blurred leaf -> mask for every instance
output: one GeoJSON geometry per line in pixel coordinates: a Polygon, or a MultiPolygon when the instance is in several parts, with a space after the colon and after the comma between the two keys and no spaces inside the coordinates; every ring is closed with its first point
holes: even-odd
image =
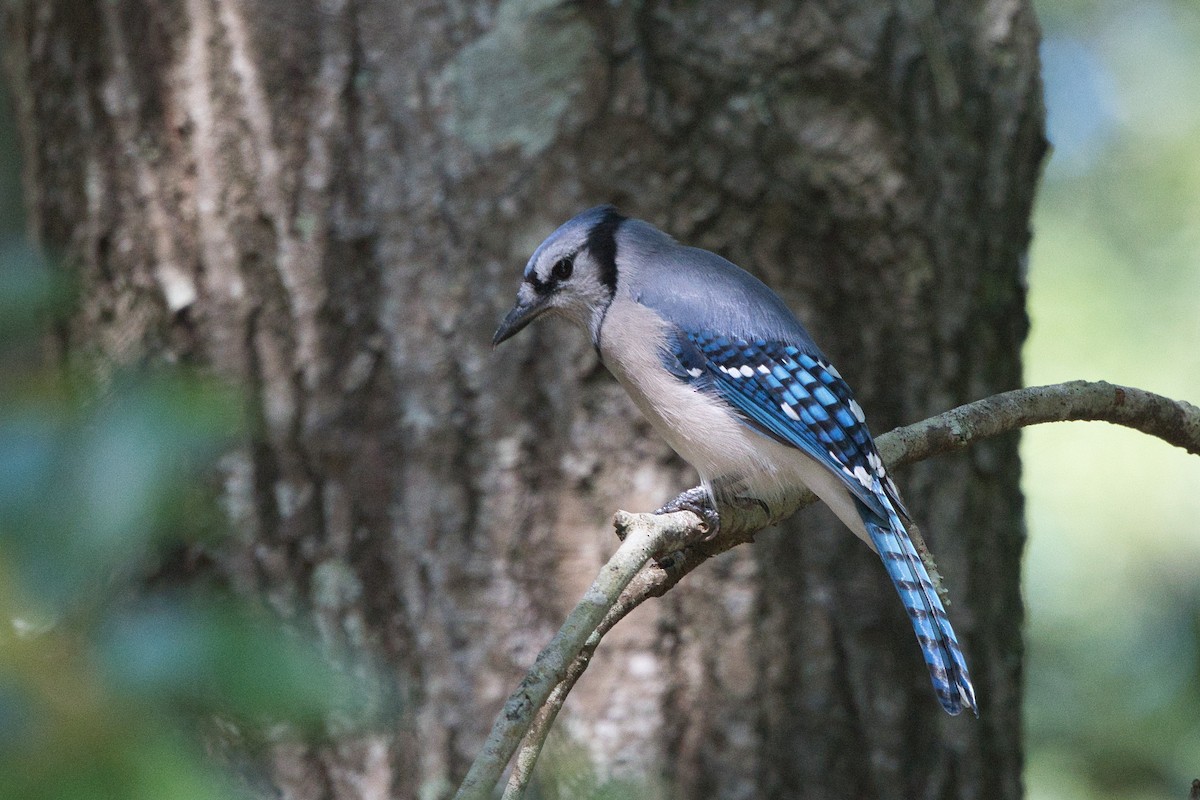
{"type": "Polygon", "coordinates": [[[232,798],[239,794],[200,750],[201,732],[221,720],[220,745],[241,748],[267,740],[320,733],[332,722],[344,727],[362,716],[363,697],[310,642],[205,585],[178,587],[179,577],[148,579],[157,556],[211,539],[224,527],[209,474],[216,457],[236,439],[243,414],[233,395],[213,382],[167,367],[116,373],[102,388],[61,365],[39,366],[42,328],[66,296],[64,279],[23,244],[0,247],[0,366],[6,378],[0,389],[0,798],[151,800],[232,798]]]}
{"type": "Polygon", "coordinates": [[[86,740],[58,737],[42,741],[43,747],[35,750],[25,749],[18,761],[13,760],[11,751],[0,755],[0,797],[28,800],[175,800],[230,800],[240,794],[212,768],[204,764],[197,749],[181,740],[179,735],[143,724],[111,730],[108,738],[96,737],[86,740]]]}
{"type": "Polygon", "coordinates": [[[47,262],[29,243],[24,237],[10,235],[0,238],[0,342],[25,338],[38,330],[38,324],[54,309],[59,308],[68,297],[67,282],[62,272],[53,270],[47,262]]]}
{"type": "Polygon", "coordinates": [[[178,378],[124,379],[102,399],[75,404],[58,397],[28,397],[0,408],[0,544],[13,562],[24,594],[37,605],[60,609],[81,601],[114,576],[114,571],[143,557],[151,544],[176,538],[176,529],[165,525],[199,466],[214,458],[232,430],[237,411],[226,394],[203,382],[178,378]]]}
{"type": "Polygon", "coordinates": [[[102,631],[98,642],[101,664],[109,684],[133,702],[203,714],[216,713],[250,724],[283,721],[316,729],[331,712],[352,713],[355,704],[356,692],[345,678],[337,674],[315,648],[229,601],[187,600],[172,596],[159,596],[140,603],[137,607],[112,619],[102,631]]]}

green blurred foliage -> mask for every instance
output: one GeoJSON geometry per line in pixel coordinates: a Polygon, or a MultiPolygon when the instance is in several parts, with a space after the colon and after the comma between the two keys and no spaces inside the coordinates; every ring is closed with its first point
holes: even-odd
{"type": "Polygon", "coordinates": [[[329,718],[345,727],[362,703],[317,650],[211,585],[150,578],[180,547],[213,537],[223,528],[206,473],[236,434],[240,411],[234,398],[208,381],[165,369],[116,374],[100,385],[62,365],[41,365],[43,333],[70,296],[58,274],[16,239],[0,251],[0,486],[0,796],[26,800],[227,798],[241,795],[201,751],[219,739],[251,752],[270,736],[319,736],[329,718]]]}
{"type": "Polygon", "coordinates": [[[560,730],[552,729],[527,794],[529,800],[576,800],[583,798],[590,800],[661,800],[672,795],[667,786],[648,780],[604,778],[597,775],[592,758],[585,747],[560,730]]]}
{"type": "MultiPolygon", "coordinates": [[[[1029,797],[1035,800],[1186,797],[1200,762],[1200,459],[1135,432],[1092,423],[1031,428],[1022,439],[1030,535],[1026,566],[1026,596],[1029,608],[1027,716],[1029,797]]],[[[1200,79],[1200,5],[1191,0],[1043,2],[1037,4],[1044,31],[1043,62],[1052,153],[1038,202],[1029,278],[1032,331],[1026,353],[1027,382],[1034,385],[1084,377],[1129,384],[1200,403],[1200,79]]]]}

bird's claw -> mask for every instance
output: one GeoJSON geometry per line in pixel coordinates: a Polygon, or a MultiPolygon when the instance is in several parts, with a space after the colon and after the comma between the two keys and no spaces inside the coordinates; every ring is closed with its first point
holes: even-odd
{"type": "Polygon", "coordinates": [[[696,487],[682,493],[674,499],[655,511],[654,514],[665,514],[680,511],[689,511],[700,517],[707,529],[701,541],[710,541],[718,535],[720,528],[720,522],[719,515],[708,494],[702,487],[696,487]]]}

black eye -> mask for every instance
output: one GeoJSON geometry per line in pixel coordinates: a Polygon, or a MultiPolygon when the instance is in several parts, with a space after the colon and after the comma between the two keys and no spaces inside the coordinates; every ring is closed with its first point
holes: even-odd
{"type": "Polygon", "coordinates": [[[571,275],[573,271],[573,257],[568,257],[558,260],[554,265],[551,272],[551,279],[556,282],[562,281],[568,279],[571,275]]]}

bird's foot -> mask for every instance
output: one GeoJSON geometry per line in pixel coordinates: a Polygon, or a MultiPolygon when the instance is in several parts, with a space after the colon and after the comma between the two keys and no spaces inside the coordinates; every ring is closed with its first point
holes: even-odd
{"type": "Polygon", "coordinates": [[[710,541],[718,535],[720,528],[719,515],[707,491],[700,487],[695,487],[684,492],[654,512],[656,514],[665,514],[680,511],[690,511],[702,519],[707,529],[703,537],[703,541],[710,541]]]}

